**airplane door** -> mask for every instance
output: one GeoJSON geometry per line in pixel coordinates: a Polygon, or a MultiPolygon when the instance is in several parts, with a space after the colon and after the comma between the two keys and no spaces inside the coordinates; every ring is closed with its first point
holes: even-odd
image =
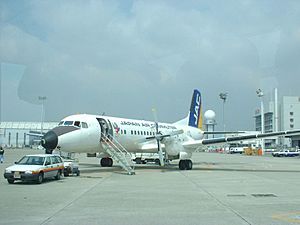
{"type": "Polygon", "coordinates": [[[111,140],[113,136],[113,128],[111,123],[109,119],[108,121],[108,135],[110,136],[108,136],[111,140]]]}
{"type": "Polygon", "coordinates": [[[105,141],[106,138],[112,139],[113,135],[113,131],[111,122],[108,120],[106,120],[102,118],[97,118],[98,121],[101,129],[100,140],[101,141],[105,141]]]}

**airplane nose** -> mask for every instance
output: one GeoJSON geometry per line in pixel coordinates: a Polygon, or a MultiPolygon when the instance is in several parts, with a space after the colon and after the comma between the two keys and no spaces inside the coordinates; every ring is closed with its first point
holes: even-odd
{"type": "Polygon", "coordinates": [[[49,131],[42,137],[41,142],[42,146],[46,149],[50,149],[52,150],[56,148],[58,143],[58,137],[56,133],[52,131],[49,131]]]}

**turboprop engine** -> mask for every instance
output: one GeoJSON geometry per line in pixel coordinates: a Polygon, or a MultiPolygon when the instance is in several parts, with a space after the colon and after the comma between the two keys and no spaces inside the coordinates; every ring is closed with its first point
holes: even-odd
{"type": "Polygon", "coordinates": [[[176,141],[169,141],[165,143],[165,150],[168,155],[173,156],[177,155],[181,152],[185,150],[184,149],[182,145],[176,141]]]}

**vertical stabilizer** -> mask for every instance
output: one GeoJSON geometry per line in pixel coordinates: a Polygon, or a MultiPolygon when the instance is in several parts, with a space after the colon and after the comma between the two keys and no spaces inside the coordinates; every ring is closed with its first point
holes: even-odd
{"type": "Polygon", "coordinates": [[[195,127],[201,129],[202,129],[202,103],[201,94],[199,90],[195,89],[193,94],[190,108],[189,117],[189,126],[195,127]]]}

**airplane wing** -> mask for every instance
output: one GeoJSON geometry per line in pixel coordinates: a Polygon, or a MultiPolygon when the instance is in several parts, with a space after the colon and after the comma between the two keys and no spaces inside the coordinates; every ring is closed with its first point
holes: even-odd
{"type": "MultiPolygon", "coordinates": [[[[141,150],[145,152],[149,152],[150,150],[150,152],[157,151],[158,149],[157,143],[150,143],[148,144],[141,144],[139,150],[141,150]]],[[[164,150],[165,146],[164,143],[163,145],[162,143],[161,146],[164,150]]]]}
{"type": "Polygon", "coordinates": [[[208,139],[194,140],[190,140],[186,142],[182,143],[185,148],[196,148],[205,145],[212,145],[217,144],[228,143],[246,140],[255,139],[261,139],[270,137],[283,136],[295,135],[300,134],[300,130],[293,130],[289,131],[273,132],[269,133],[259,134],[245,135],[241,136],[225,137],[216,138],[208,139]]]}
{"type": "Polygon", "coordinates": [[[247,133],[244,131],[203,131],[204,136],[206,134],[234,134],[247,133]]]}

